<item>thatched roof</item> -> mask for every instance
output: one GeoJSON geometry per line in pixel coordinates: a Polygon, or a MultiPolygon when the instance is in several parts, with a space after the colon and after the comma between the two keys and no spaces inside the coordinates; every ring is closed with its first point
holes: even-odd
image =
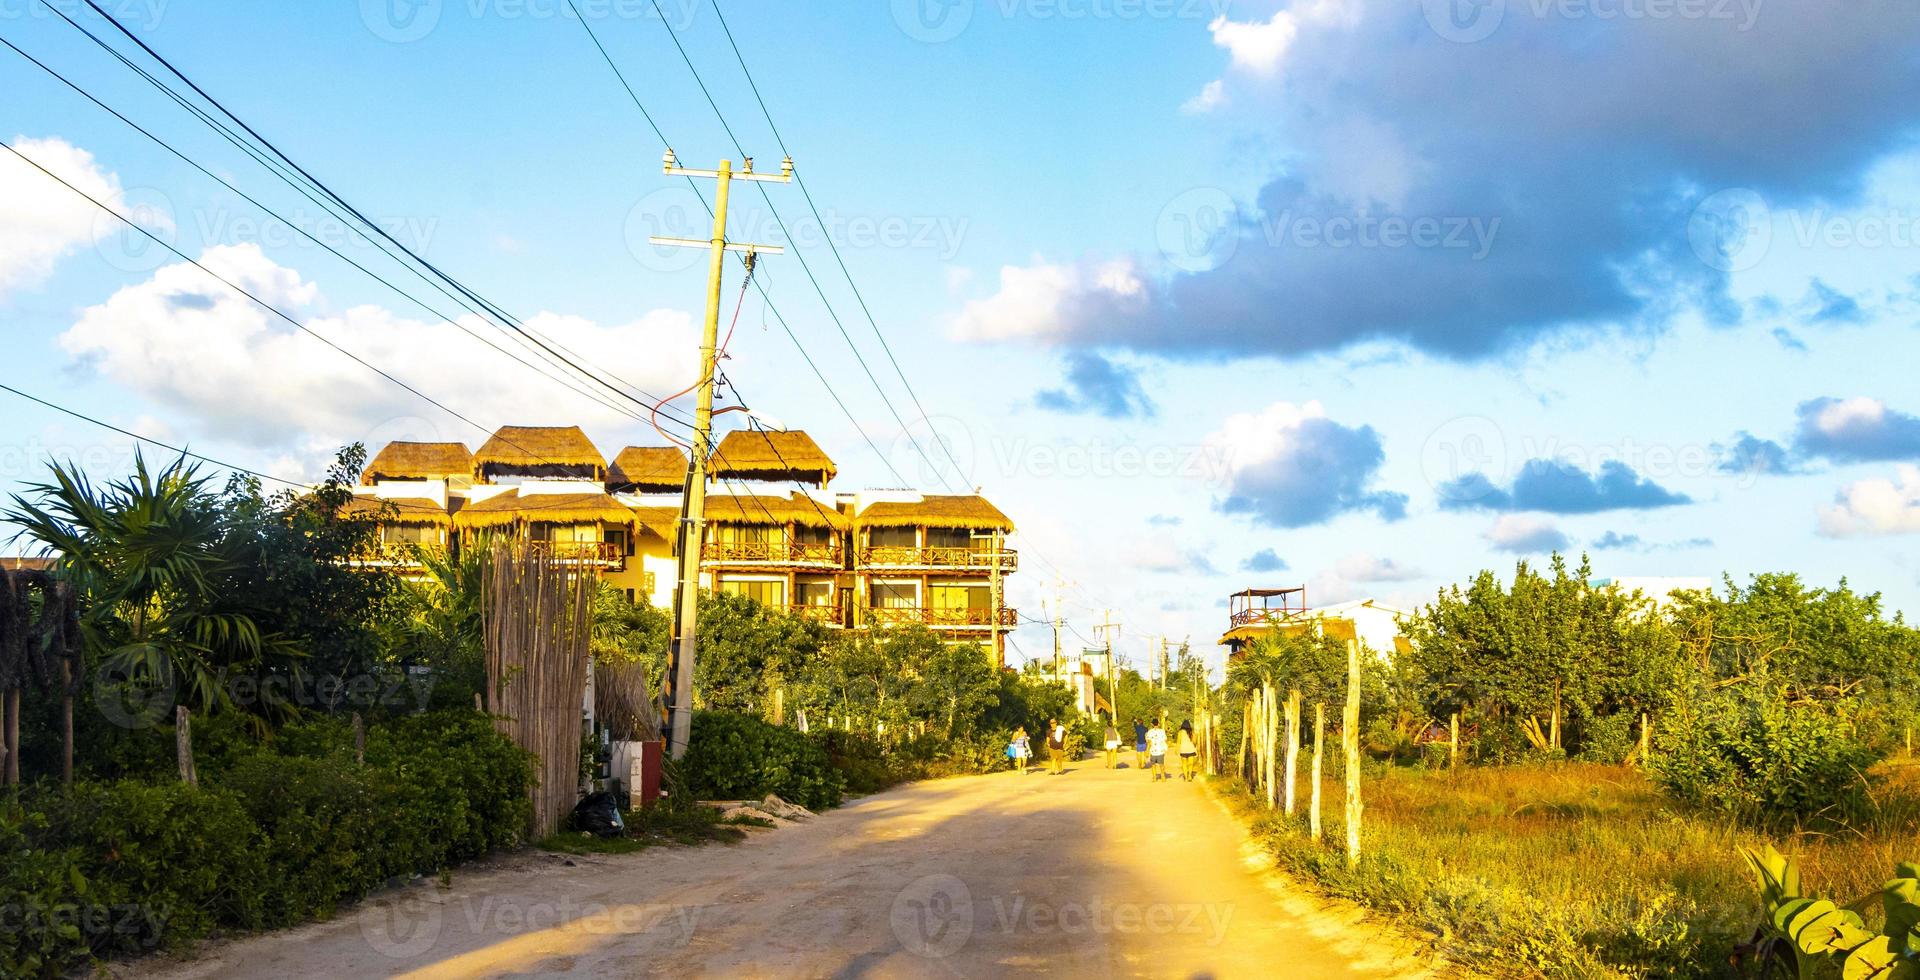
{"type": "Polygon", "coordinates": [[[430,524],[440,526],[451,525],[451,517],[446,506],[436,499],[426,498],[383,498],[368,496],[357,496],[343,508],[343,513],[351,515],[365,515],[378,518],[385,522],[401,524],[430,524]],[[392,513],[388,509],[389,504],[392,508],[392,513]]]}
{"type": "Polygon", "coordinates": [[[455,442],[413,442],[395,441],[388,444],[367,464],[362,476],[362,482],[369,486],[382,479],[393,480],[425,480],[472,476],[473,456],[464,444],[455,442]]]}
{"type": "Polygon", "coordinates": [[[487,466],[504,467],[538,467],[542,466],[589,467],[596,469],[596,477],[603,476],[607,465],[604,458],[578,426],[503,426],[494,433],[472,457],[476,473],[487,466]]]}
{"type": "Polygon", "coordinates": [[[804,526],[845,530],[848,522],[836,509],[797,492],[788,497],[712,494],[705,498],[705,521],[760,525],[793,523],[804,526]]]}
{"type": "Polygon", "coordinates": [[[633,508],[634,517],[640,527],[670,542],[675,539],[677,523],[680,515],[680,508],[671,506],[641,506],[633,508]]]}
{"type": "Polygon", "coordinates": [[[675,447],[637,447],[629,446],[619,452],[608,472],[607,483],[617,486],[630,486],[642,490],[679,490],[684,487],[689,465],[687,455],[675,447]]]}
{"type": "Polygon", "coordinates": [[[509,526],[522,522],[580,523],[601,523],[630,526],[635,522],[634,512],[606,493],[545,493],[523,494],[515,491],[497,495],[482,501],[468,504],[455,515],[454,522],[460,528],[475,529],[509,526]]]}
{"type": "Polygon", "coordinates": [[[831,480],[837,471],[832,461],[804,431],[771,432],[756,430],[737,430],[726,435],[715,450],[712,471],[714,477],[762,480],[799,480],[823,485],[831,480]]]}
{"type": "Polygon", "coordinates": [[[913,502],[877,502],[869,505],[856,516],[855,522],[863,526],[895,527],[924,525],[928,527],[1014,530],[1012,520],[984,498],[977,495],[925,495],[922,500],[913,502]]]}

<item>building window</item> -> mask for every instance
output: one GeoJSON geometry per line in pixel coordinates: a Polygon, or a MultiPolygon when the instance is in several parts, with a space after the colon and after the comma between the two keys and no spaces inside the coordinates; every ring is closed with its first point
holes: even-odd
{"type": "Polygon", "coordinates": [[[618,553],[631,557],[634,553],[634,544],[632,538],[627,529],[623,528],[607,528],[604,533],[604,539],[607,544],[614,546],[618,549],[618,553]]]}
{"type": "Polygon", "coordinates": [[[814,582],[798,581],[795,585],[795,601],[797,605],[824,607],[833,606],[833,588],[831,582],[821,581],[814,582]]]}
{"type": "Polygon", "coordinates": [[[918,529],[913,527],[875,527],[868,530],[868,539],[869,547],[878,548],[918,548],[918,529]]]}
{"type": "Polygon", "coordinates": [[[890,584],[882,583],[874,583],[870,593],[870,604],[872,608],[913,608],[918,606],[918,585],[913,583],[890,584]]]}
{"type": "Polygon", "coordinates": [[[602,541],[601,527],[596,524],[555,524],[539,522],[530,526],[529,533],[532,540],[543,540],[558,544],[596,544],[602,541]]]}
{"type": "Polygon", "coordinates": [[[781,528],[764,525],[749,525],[720,523],[713,526],[713,541],[718,544],[779,544],[781,528]]]}
{"type": "Polygon", "coordinates": [[[380,530],[381,539],[383,543],[391,545],[417,545],[421,546],[436,545],[440,543],[440,532],[438,528],[428,525],[383,525],[380,530]]]}
{"type": "MultiPolygon", "coordinates": [[[[935,528],[929,527],[927,531],[929,548],[952,549],[966,549],[974,547],[971,529],[935,528]]],[[[984,545],[989,542],[980,542],[984,545]]]]}
{"type": "Polygon", "coordinates": [[[955,584],[932,584],[930,588],[930,606],[937,611],[957,614],[962,613],[985,613],[991,606],[991,588],[987,586],[978,586],[955,584]]]}
{"type": "Polygon", "coordinates": [[[785,582],[777,580],[721,580],[720,591],[727,594],[742,596],[768,606],[783,606],[785,602],[785,582]]]}

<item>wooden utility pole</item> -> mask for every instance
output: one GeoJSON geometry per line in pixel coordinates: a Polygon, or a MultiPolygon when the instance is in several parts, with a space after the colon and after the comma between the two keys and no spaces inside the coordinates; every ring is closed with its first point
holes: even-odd
{"type": "Polygon", "coordinates": [[[1309,817],[1310,833],[1312,840],[1319,841],[1322,835],[1322,781],[1323,739],[1325,724],[1325,703],[1316,703],[1313,737],[1313,754],[1311,762],[1311,787],[1309,817]]]}
{"type": "Polygon", "coordinates": [[[1357,641],[1351,639],[1346,642],[1348,654],[1348,684],[1347,699],[1342,718],[1346,796],[1345,814],[1347,857],[1350,866],[1357,866],[1360,856],[1360,827],[1362,812],[1360,777],[1360,715],[1361,665],[1357,641]]]}
{"type": "Polygon", "coordinates": [[[1103,613],[1103,621],[1094,628],[1097,636],[1102,639],[1104,652],[1105,671],[1109,685],[1110,709],[1113,724],[1117,727],[1119,723],[1117,712],[1118,706],[1117,673],[1114,666],[1114,650],[1113,637],[1121,630],[1121,624],[1112,621],[1112,609],[1105,609],[1103,613]]]}
{"type": "Polygon", "coordinates": [[[753,173],[751,157],[746,159],[744,170],[736,175],[727,159],[715,171],[679,167],[670,147],[662,157],[666,175],[716,179],[717,186],[712,237],[706,241],[658,236],[649,237],[652,244],[710,249],[709,274],[694,427],[689,455],[690,461],[678,529],[679,573],[674,595],[677,629],[671,642],[667,692],[670,708],[666,734],[672,759],[684,757],[690,735],[697,642],[698,599],[708,458],[712,444],[712,412],[724,259],[726,251],[747,252],[749,267],[757,253],[782,254],[782,247],[729,242],[726,237],[730,184],[733,179],[785,183],[792,179],[793,163],[785,158],[780,175],[753,173]]]}

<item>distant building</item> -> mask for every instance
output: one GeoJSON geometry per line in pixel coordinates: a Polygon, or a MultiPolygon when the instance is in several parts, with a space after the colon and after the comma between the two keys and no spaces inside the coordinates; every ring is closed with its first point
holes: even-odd
{"type": "Polygon", "coordinates": [[[1356,599],[1316,608],[1308,606],[1305,585],[1285,588],[1253,588],[1230,596],[1230,624],[1218,643],[1229,648],[1229,659],[1244,656],[1247,647],[1263,636],[1306,633],[1357,640],[1382,657],[1390,658],[1411,648],[1405,633],[1405,624],[1414,613],[1370,599],[1356,599]]]}
{"type": "MultiPolygon", "coordinates": [[[[904,491],[831,492],[826,488],[838,470],[805,432],[733,431],[719,442],[710,467],[701,562],[702,587],[747,597],[845,630],[918,623],[954,643],[979,644],[1003,667],[1006,635],[1018,624],[1017,612],[1005,606],[1005,577],[1018,569],[1017,554],[1004,546],[1013,521],[979,495],[930,495],[904,491]]],[[[499,430],[476,453],[457,443],[392,443],[369,462],[351,508],[381,517],[382,553],[369,561],[415,577],[423,574],[420,550],[455,551],[487,534],[508,533],[597,570],[603,580],[660,608],[670,607],[678,573],[676,557],[681,498],[690,467],[684,451],[674,447],[625,447],[609,463],[577,427],[506,427],[499,430]]]]}

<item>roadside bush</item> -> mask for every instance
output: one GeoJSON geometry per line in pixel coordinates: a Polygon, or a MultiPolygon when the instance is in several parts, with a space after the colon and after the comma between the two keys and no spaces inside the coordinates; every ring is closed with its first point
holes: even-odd
{"type": "Polygon", "coordinates": [[[1650,773],[1669,794],[1688,804],[1724,812],[1751,823],[1778,826],[1818,820],[1841,823],[1868,810],[1867,770],[1882,754],[1858,739],[1848,703],[1825,704],[1790,699],[1786,691],[1761,680],[1700,692],[1680,702],[1656,731],[1654,756],[1647,762],[1650,773]]]}
{"type": "Polygon", "coordinates": [[[262,835],[267,879],[259,887],[266,925],[279,926],[330,915],[340,901],[366,894],[406,867],[397,866],[396,857],[410,849],[407,842],[422,829],[405,825],[405,814],[387,808],[394,795],[380,771],[335,758],[291,758],[261,753],[236,761],[220,780],[242,802],[262,835]]]}
{"type": "Polygon", "coordinates": [[[1614,715],[1590,718],[1583,727],[1577,758],[1583,761],[1612,765],[1622,764],[1638,745],[1638,738],[1636,730],[1637,716],[1626,711],[1614,715]]]}
{"type": "Polygon", "coordinates": [[[823,810],[840,804],[846,781],[832,761],[823,742],[794,729],[774,725],[752,714],[707,711],[695,713],[689,748],[683,762],[689,791],[705,799],[757,799],[770,793],[813,810],[823,810]]]}

